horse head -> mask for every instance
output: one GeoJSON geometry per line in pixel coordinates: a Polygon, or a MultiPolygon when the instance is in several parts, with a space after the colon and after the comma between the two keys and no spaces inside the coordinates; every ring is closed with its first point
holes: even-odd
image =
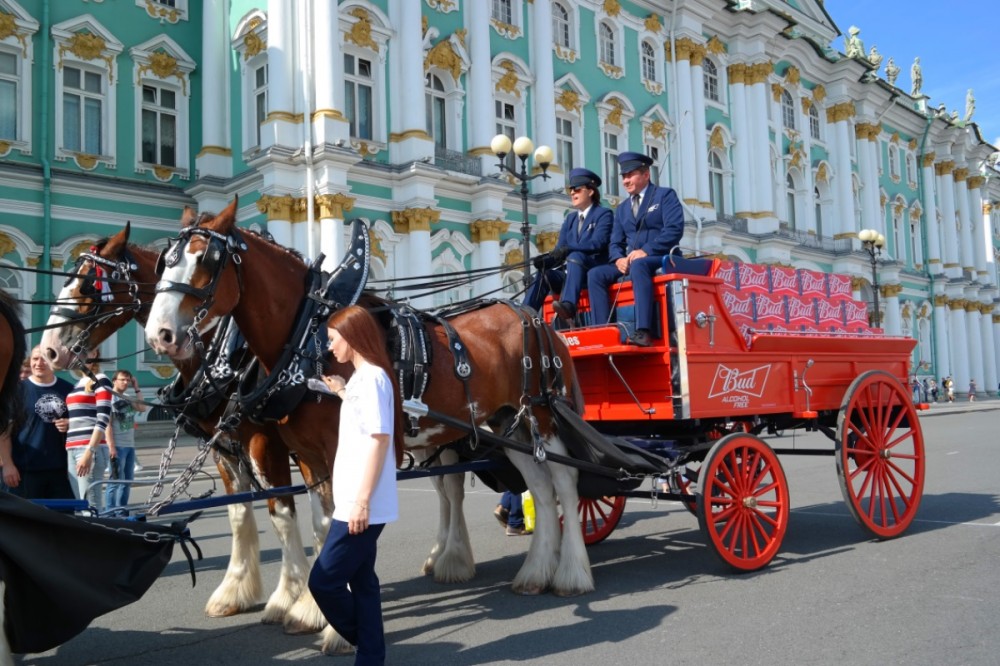
{"type": "Polygon", "coordinates": [[[55,369],[65,369],[86,355],[137,315],[143,306],[140,287],[143,283],[152,284],[155,279],[150,253],[133,253],[129,247],[130,222],[121,231],[80,254],[50,311],[47,327],[40,344],[44,355],[55,369]]]}
{"type": "Polygon", "coordinates": [[[220,214],[196,216],[193,210],[185,209],[180,233],[163,252],[156,263],[160,278],[145,329],[148,343],[158,354],[165,354],[175,361],[192,357],[198,336],[207,333],[226,315],[230,313],[239,301],[241,289],[240,253],[248,249],[236,227],[236,212],[238,200],[234,199],[220,214]]]}

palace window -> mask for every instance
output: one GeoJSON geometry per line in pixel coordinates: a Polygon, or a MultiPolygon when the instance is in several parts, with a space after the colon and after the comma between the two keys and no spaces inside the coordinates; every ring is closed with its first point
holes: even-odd
{"type": "Polygon", "coordinates": [[[797,229],[796,210],[796,186],[791,174],[786,174],[786,210],[788,229],[793,230],[797,229]]]}
{"type": "Polygon", "coordinates": [[[780,101],[781,101],[782,117],[783,124],[786,129],[792,130],[796,130],[796,117],[794,101],[790,93],[786,90],[782,90],[780,101]]]}
{"type": "Polygon", "coordinates": [[[641,45],[641,52],[642,74],[644,79],[650,82],[657,82],[656,54],[653,46],[648,41],[643,41],[641,45]]]}
{"type": "Polygon", "coordinates": [[[810,137],[816,141],[821,141],[821,131],[820,116],[816,104],[810,104],[808,113],[809,117],[810,137]]]}
{"type": "MultiPolygon", "coordinates": [[[[496,134],[504,134],[513,142],[516,136],[516,109],[513,103],[502,100],[495,100],[495,120],[496,134]]],[[[507,166],[513,170],[515,167],[515,155],[512,149],[505,158],[507,166]]]]}
{"type": "Polygon", "coordinates": [[[620,152],[619,143],[619,135],[605,130],[602,134],[604,169],[604,184],[608,195],[617,197],[620,193],[620,188],[619,169],[617,159],[620,152]]]}
{"type": "Polygon", "coordinates": [[[709,175],[710,199],[718,216],[726,215],[724,183],[724,167],[721,158],[717,152],[713,151],[709,157],[709,175]]]}
{"type": "Polygon", "coordinates": [[[255,140],[253,144],[259,146],[261,142],[261,127],[267,118],[268,108],[268,66],[266,62],[253,68],[253,87],[251,91],[252,107],[251,128],[254,133],[255,140]]]}
{"type": "Polygon", "coordinates": [[[894,181],[898,182],[900,178],[899,165],[899,151],[897,146],[893,144],[889,144],[888,151],[889,175],[894,181]]]}
{"type": "Polygon", "coordinates": [[[575,154],[575,136],[576,134],[573,120],[569,118],[561,116],[556,116],[556,157],[557,163],[566,175],[576,165],[575,154]]]}
{"type": "Polygon", "coordinates": [[[661,154],[660,147],[656,145],[646,144],[644,147],[644,153],[654,161],[650,167],[650,181],[655,184],[660,184],[660,164],[661,154]]]}
{"type": "Polygon", "coordinates": [[[572,49],[572,36],[569,10],[560,2],[552,2],[553,38],[555,44],[565,49],[572,49]]]}
{"type": "Polygon", "coordinates": [[[178,125],[176,91],[169,89],[145,84],[142,89],[141,134],[141,162],[166,166],[177,166],[177,135],[178,125]]]}
{"type": "Polygon", "coordinates": [[[10,52],[0,51],[0,140],[13,141],[18,138],[18,102],[20,98],[18,92],[20,80],[18,69],[18,56],[10,52]]]}
{"type": "Polygon", "coordinates": [[[921,250],[920,235],[920,229],[919,220],[911,218],[909,225],[911,261],[913,265],[919,265],[923,263],[921,250]]]}
{"type": "Polygon", "coordinates": [[[513,25],[514,23],[514,18],[512,4],[512,0],[493,0],[491,17],[495,20],[506,24],[513,25]]]}
{"type": "Polygon", "coordinates": [[[246,155],[261,146],[262,125],[267,117],[269,104],[268,85],[269,77],[267,51],[265,47],[267,36],[267,26],[266,17],[261,11],[254,11],[244,17],[237,29],[232,45],[237,54],[240,67],[241,87],[241,102],[240,106],[242,137],[242,153],[246,155]]]}
{"type": "Polygon", "coordinates": [[[613,66],[617,66],[617,44],[615,32],[610,26],[603,22],[599,24],[599,47],[600,61],[605,64],[613,66]]]}
{"type": "Polygon", "coordinates": [[[708,100],[716,102],[721,102],[718,68],[714,62],[709,58],[703,59],[703,79],[704,95],[708,100]]]}
{"type": "Polygon", "coordinates": [[[814,188],[816,234],[818,239],[823,236],[823,205],[819,188],[814,188]]]}
{"type": "Polygon", "coordinates": [[[345,86],[345,104],[346,114],[350,127],[350,135],[355,138],[370,140],[374,138],[374,113],[373,92],[374,88],[373,65],[371,60],[348,53],[344,54],[345,86]]]}
{"type": "Polygon", "coordinates": [[[434,140],[436,146],[440,148],[448,148],[447,102],[444,85],[439,77],[432,73],[426,75],[425,85],[426,115],[427,130],[434,140]]]}
{"type": "Polygon", "coordinates": [[[62,74],[62,138],[61,147],[68,151],[97,155],[105,154],[104,148],[106,101],[105,76],[101,73],[80,67],[64,66],[62,74]]]}

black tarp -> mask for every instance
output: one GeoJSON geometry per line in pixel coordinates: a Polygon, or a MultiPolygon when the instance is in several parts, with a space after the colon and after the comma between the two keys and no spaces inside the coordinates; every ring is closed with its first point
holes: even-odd
{"type": "Polygon", "coordinates": [[[180,542],[190,563],[191,557],[184,543],[191,540],[186,531],[187,520],[165,525],[130,520],[83,517],[62,514],[0,491],[0,578],[5,584],[5,631],[14,653],[35,653],[52,649],[82,632],[94,618],[134,602],[146,592],[169,562],[175,542],[180,542]]]}

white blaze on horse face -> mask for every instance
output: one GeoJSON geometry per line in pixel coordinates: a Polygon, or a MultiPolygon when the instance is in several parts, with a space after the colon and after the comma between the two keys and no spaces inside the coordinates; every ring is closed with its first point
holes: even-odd
{"type": "MultiPolygon", "coordinates": [[[[50,311],[47,326],[40,341],[40,345],[46,357],[55,370],[65,369],[69,361],[69,351],[67,347],[74,327],[70,325],[70,320],[63,316],[50,311]]],[[[56,299],[57,307],[76,310],[79,302],[73,296],[74,292],[83,286],[80,277],[72,277],[61,289],[56,299]]]]}
{"type": "MultiPolygon", "coordinates": [[[[153,301],[145,330],[148,343],[159,354],[165,354],[173,359],[181,360],[189,357],[193,351],[190,340],[186,338],[186,331],[193,320],[193,313],[181,313],[181,307],[185,294],[175,291],[157,292],[153,301]]],[[[166,266],[160,280],[190,285],[200,257],[202,253],[189,254],[186,250],[180,253],[180,260],[173,266],[166,266]]]]}

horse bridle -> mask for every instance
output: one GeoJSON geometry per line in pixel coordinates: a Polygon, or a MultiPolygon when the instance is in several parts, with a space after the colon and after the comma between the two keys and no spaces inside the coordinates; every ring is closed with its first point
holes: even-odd
{"type": "Polygon", "coordinates": [[[84,305],[77,303],[77,309],[59,306],[53,308],[51,313],[66,320],[70,326],[83,325],[74,338],[67,346],[71,354],[79,360],[89,349],[87,342],[94,329],[107,321],[123,314],[129,309],[137,311],[142,307],[138,294],[138,286],[132,278],[131,272],[138,270],[138,265],[126,248],[120,261],[114,261],[100,256],[96,246],[92,246],[89,251],[81,253],[77,259],[74,273],[67,278],[65,286],[75,279],[81,279],[80,296],[91,298],[95,303],[96,313],[79,310],[84,305]],[[104,302],[103,289],[98,286],[102,280],[126,284],[132,303],[125,305],[119,305],[107,312],[101,313],[101,309],[111,305],[104,302]],[[91,268],[84,273],[79,272],[89,261],[91,268]]]}
{"type": "Polygon", "coordinates": [[[243,286],[240,252],[246,251],[248,247],[240,234],[235,229],[228,235],[201,227],[192,226],[182,229],[177,237],[168,242],[168,246],[158,256],[155,268],[157,275],[161,276],[166,268],[175,266],[179,263],[184,249],[194,235],[208,239],[208,244],[199,262],[203,268],[211,274],[210,282],[203,287],[197,288],[185,283],[162,279],[157,282],[155,289],[156,294],[174,292],[191,296],[199,300],[192,323],[186,332],[200,354],[205,354],[198,327],[208,314],[214,304],[216,287],[230,259],[235,265],[239,294],[242,294],[243,286]]]}

